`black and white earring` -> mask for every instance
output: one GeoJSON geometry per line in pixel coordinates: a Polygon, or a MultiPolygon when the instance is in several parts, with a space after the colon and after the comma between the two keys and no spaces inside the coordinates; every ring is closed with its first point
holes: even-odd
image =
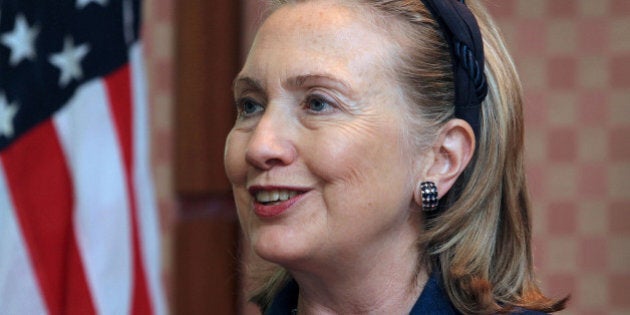
{"type": "Polygon", "coordinates": [[[422,202],[422,207],[423,211],[427,211],[428,212],[436,210],[438,206],[438,193],[437,188],[434,182],[428,181],[424,181],[426,182],[421,182],[420,187],[421,196],[422,202]]]}

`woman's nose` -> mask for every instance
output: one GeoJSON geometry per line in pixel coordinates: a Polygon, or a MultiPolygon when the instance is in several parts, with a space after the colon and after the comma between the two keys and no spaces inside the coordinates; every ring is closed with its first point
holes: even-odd
{"type": "Polygon", "coordinates": [[[261,118],[253,132],[248,145],[246,155],[246,159],[248,163],[260,169],[267,170],[279,165],[289,165],[294,161],[297,155],[296,149],[291,139],[290,128],[287,120],[282,117],[271,112],[266,112],[261,118]]]}

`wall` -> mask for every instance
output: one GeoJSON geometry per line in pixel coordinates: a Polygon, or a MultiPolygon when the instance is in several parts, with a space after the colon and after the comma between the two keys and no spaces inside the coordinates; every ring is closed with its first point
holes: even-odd
{"type": "Polygon", "coordinates": [[[629,314],[630,306],[630,194],[625,189],[630,183],[630,42],[630,1],[622,0],[596,1],[576,0],[554,1],[516,1],[497,1],[491,8],[505,32],[525,86],[527,134],[527,164],[534,204],[535,259],[539,275],[544,287],[554,294],[571,293],[573,297],[568,314],[629,314]]]}
{"type": "Polygon", "coordinates": [[[534,208],[535,261],[542,284],[550,292],[557,295],[569,292],[573,297],[567,314],[628,314],[630,309],[630,194],[625,188],[630,182],[630,70],[630,1],[622,0],[593,1],[589,0],[501,0],[488,5],[504,31],[524,83],[526,106],[525,110],[527,163],[534,208]]]}
{"type": "Polygon", "coordinates": [[[172,304],[172,293],[173,247],[172,249],[175,219],[177,215],[173,173],[174,149],[173,141],[174,131],[174,48],[174,0],[145,0],[144,5],[144,17],[143,38],[149,85],[149,100],[151,108],[152,138],[152,153],[153,175],[160,214],[162,235],[164,281],[167,291],[168,297],[172,304]]]}
{"type": "MultiPolygon", "coordinates": [[[[630,194],[626,189],[630,181],[630,36],[630,0],[493,0],[486,2],[505,34],[525,87],[527,168],[534,207],[533,212],[535,259],[538,275],[545,290],[558,296],[571,292],[572,298],[569,309],[563,314],[630,314],[630,194]]],[[[145,7],[145,39],[151,88],[153,135],[153,164],[164,234],[165,282],[171,283],[171,233],[176,211],[172,180],[173,47],[173,0],[147,0],[145,7]]],[[[259,15],[256,0],[243,0],[245,21],[243,43],[250,43],[252,23],[259,15]]]]}

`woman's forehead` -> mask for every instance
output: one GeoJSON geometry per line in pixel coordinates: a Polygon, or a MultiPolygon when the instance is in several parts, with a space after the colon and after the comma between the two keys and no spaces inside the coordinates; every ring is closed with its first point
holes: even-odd
{"type": "Polygon", "coordinates": [[[269,36],[273,39],[279,39],[286,40],[308,38],[313,48],[322,48],[333,47],[337,44],[342,44],[349,49],[363,41],[375,43],[384,40],[382,32],[371,23],[361,13],[365,11],[328,1],[311,1],[282,7],[272,14],[263,24],[259,32],[259,36],[269,36]]]}
{"type": "Polygon", "coordinates": [[[243,70],[247,76],[259,76],[258,72],[276,71],[275,75],[290,76],[297,76],[309,73],[331,73],[348,77],[368,75],[366,72],[382,71],[389,58],[395,58],[394,45],[391,38],[361,15],[364,11],[337,4],[332,1],[314,1],[283,6],[272,14],[261,27],[257,35],[243,70]]]}

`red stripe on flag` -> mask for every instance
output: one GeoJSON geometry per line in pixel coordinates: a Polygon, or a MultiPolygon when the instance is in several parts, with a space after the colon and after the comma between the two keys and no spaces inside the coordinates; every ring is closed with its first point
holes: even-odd
{"type": "Polygon", "coordinates": [[[10,146],[0,155],[5,171],[10,191],[19,223],[27,245],[45,302],[50,314],[94,314],[95,312],[80,257],[73,227],[73,191],[71,179],[61,146],[52,122],[48,120],[35,127],[10,146]]]}
{"type": "Polygon", "coordinates": [[[134,155],[133,148],[133,112],[131,88],[131,79],[129,66],[127,65],[107,76],[105,80],[114,119],[123,156],[126,178],[126,182],[130,200],[133,256],[133,271],[132,314],[152,314],[142,256],[141,254],[137,205],[135,188],[133,184],[134,155]]]}

